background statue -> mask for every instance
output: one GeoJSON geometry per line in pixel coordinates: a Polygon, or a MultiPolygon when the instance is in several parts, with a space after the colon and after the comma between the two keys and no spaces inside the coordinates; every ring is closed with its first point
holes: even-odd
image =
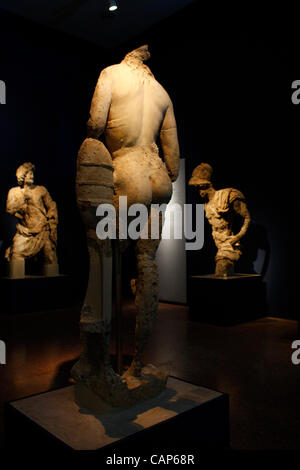
{"type": "Polygon", "coordinates": [[[195,168],[189,181],[189,185],[195,186],[199,191],[201,197],[205,203],[204,207],[206,216],[212,228],[212,235],[218,250],[215,258],[216,262],[215,274],[218,276],[227,276],[234,274],[234,265],[241,255],[240,240],[246,233],[250,222],[250,215],[246,205],[244,196],[238,189],[228,188],[219,190],[215,190],[211,182],[211,178],[213,170],[209,164],[202,163],[195,168]],[[234,234],[233,229],[234,218],[237,214],[244,219],[243,224],[239,232],[234,234]]]}
{"type": "Polygon", "coordinates": [[[142,46],[126,55],[122,63],[105,68],[101,73],[93,96],[87,128],[88,138],[83,143],[79,151],[77,165],[77,197],[81,215],[87,229],[87,240],[90,258],[90,270],[88,287],[81,315],[81,331],[84,347],[80,360],[73,368],[72,373],[77,382],[82,382],[112,404],[128,403],[158,393],[166,383],[167,375],[154,367],[142,368],[142,351],[149,338],[158,305],[158,276],[155,256],[160,240],[139,239],[135,242],[138,274],[134,287],[137,312],[134,356],[129,370],[121,377],[112,370],[109,352],[111,315],[111,256],[110,241],[98,239],[95,232],[96,225],[100,220],[95,217],[96,207],[102,202],[112,202],[118,212],[119,206],[119,196],[128,196],[128,206],[139,202],[149,207],[151,203],[169,203],[172,193],[172,182],[177,179],[179,168],[179,150],[176,125],[172,103],[166,91],[156,80],[150,70],[144,63],[150,56],[147,46],[142,46]],[[156,142],[159,137],[165,164],[160,157],[156,142]],[[106,145],[97,140],[104,132],[106,145]]]}
{"type": "Polygon", "coordinates": [[[53,276],[58,275],[58,267],[56,254],[58,217],[56,204],[45,187],[34,185],[34,166],[31,162],[26,162],[17,169],[16,174],[19,186],[11,188],[8,193],[6,207],[7,212],[17,217],[20,220],[16,227],[16,233],[13,239],[12,245],[6,250],[5,256],[9,263],[9,276],[13,278],[25,277],[25,259],[33,256],[42,251],[44,256],[44,274],[47,276],[53,276]]]}

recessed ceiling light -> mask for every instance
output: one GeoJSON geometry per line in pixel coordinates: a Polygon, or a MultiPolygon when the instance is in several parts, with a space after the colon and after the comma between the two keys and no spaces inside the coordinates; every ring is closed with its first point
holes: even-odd
{"type": "Polygon", "coordinates": [[[109,11],[113,11],[117,10],[118,6],[115,0],[109,0],[109,11]]]}

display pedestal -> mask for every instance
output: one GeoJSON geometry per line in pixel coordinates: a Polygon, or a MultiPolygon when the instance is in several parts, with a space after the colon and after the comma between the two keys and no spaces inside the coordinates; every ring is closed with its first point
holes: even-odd
{"type": "Polygon", "coordinates": [[[190,316],[191,320],[196,320],[217,325],[231,325],[259,318],[267,314],[266,295],[266,286],[260,274],[234,274],[233,276],[223,277],[218,277],[214,275],[208,275],[190,276],[188,290],[188,301],[190,316]]]}
{"type": "Polygon", "coordinates": [[[96,415],[77,406],[74,400],[74,385],[64,388],[8,403],[5,409],[5,428],[7,445],[15,449],[24,448],[28,450],[40,449],[53,450],[60,448],[82,450],[97,450],[102,456],[111,456],[115,453],[129,456],[150,455],[168,448],[178,454],[180,449],[223,448],[229,446],[229,412],[228,395],[170,377],[165,390],[157,397],[140,403],[126,409],[103,407],[103,413],[96,415]]]}
{"type": "Polygon", "coordinates": [[[16,314],[37,311],[43,311],[69,307],[72,303],[72,286],[71,277],[67,275],[50,276],[50,277],[32,275],[21,278],[14,279],[7,277],[0,278],[0,286],[1,298],[0,313],[16,314]]]}

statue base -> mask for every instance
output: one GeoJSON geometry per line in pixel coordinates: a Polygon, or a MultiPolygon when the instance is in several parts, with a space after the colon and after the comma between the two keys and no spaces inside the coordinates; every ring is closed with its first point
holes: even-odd
{"type": "Polygon", "coordinates": [[[92,376],[82,381],[77,380],[75,386],[75,400],[78,406],[85,408],[95,413],[103,412],[103,402],[108,407],[112,406],[122,408],[130,406],[147,399],[152,398],[160,394],[165,388],[168,378],[168,374],[166,370],[162,368],[158,368],[150,364],[143,368],[140,377],[134,377],[125,373],[121,377],[117,375],[112,376],[113,382],[108,379],[105,381],[97,376],[92,376]]]}
{"type": "Polygon", "coordinates": [[[53,263],[51,264],[44,264],[43,267],[43,272],[44,276],[48,277],[59,276],[59,267],[58,263],[53,263]]]}
{"type": "Polygon", "coordinates": [[[23,258],[18,258],[16,259],[12,259],[8,264],[8,268],[7,273],[9,278],[14,279],[24,278],[25,276],[25,259],[23,258]]]}
{"type": "Polygon", "coordinates": [[[6,448],[13,450],[33,452],[37,449],[47,452],[65,450],[90,450],[97,451],[97,455],[104,458],[99,464],[108,463],[107,458],[112,459],[116,456],[143,456],[139,463],[150,462],[150,457],[157,458],[169,449],[171,455],[194,453],[195,465],[201,458],[199,449],[205,450],[213,448],[221,449],[229,446],[229,404],[228,395],[177,379],[169,377],[166,387],[159,396],[122,410],[102,404],[103,408],[96,414],[78,406],[74,400],[74,385],[14,401],[5,405],[6,448]]]}
{"type": "MultiPolygon", "coordinates": [[[[8,263],[7,270],[7,277],[11,279],[23,279],[26,277],[25,270],[25,264],[26,262],[24,258],[16,258],[18,259],[13,259],[8,263]]],[[[49,264],[44,264],[43,267],[43,275],[47,277],[59,276],[59,266],[57,262],[49,264]]]]}
{"type": "Polygon", "coordinates": [[[215,274],[190,276],[188,287],[188,300],[190,319],[196,320],[211,324],[223,326],[228,326],[256,319],[266,315],[267,314],[266,291],[266,286],[260,274],[242,274],[236,273],[230,276],[219,276],[215,274]]]}
{"type": "Polygon", "coordinates": [[[0,278],[1,300],[0,313],[15,314],[32,312],[37,311],[46,311],[69,307],[74,305],[74,293],[73,284],[71,276],[65,275],[58,275],[49,277],[41,276],[26,276],[23,278],[16,278],[4,277],[0,278]]]}

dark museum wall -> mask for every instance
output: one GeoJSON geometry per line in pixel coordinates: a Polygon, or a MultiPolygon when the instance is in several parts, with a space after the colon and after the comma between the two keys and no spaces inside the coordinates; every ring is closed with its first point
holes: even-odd
{"type": "MultiPolygon", "coordinates": [[[[238,270],[245,272],[264,271],[270,314],[285,317],[297,317],[296,292],[299,198],[296,194],[297,183],[295,162],[298,156],[297,137],[300,108],[291,105],[291,82],[299,77],[295,57],[290,49],[267,41],[250,39],[245,33],[232,40],[218,39],[212,30],[209,35],[201,27],[196,3],[119,48],[105,53],[90,44],[3,13],[0,14],[0,39],[6,46],[2,50],[0,65],[0,79],[7,82],[7,105],[0,107],[1,145],[0,238],[6,246],[13,232],[13,220],[5,214],[5,200],[8,189],[16,184],[15,170],[20,163],[29,160],[36,164],[36,182],[46,186],[58,204],[60,220],[59,233],[59,248],[61,272],[72,273],[80,286],[86,281],[86,253],[83,233],[76,207],[74,188],[76,153],[85,135],[85,127],[92,93],[101,67],[120,61],[128,50],[148,42],[152,55],[149,64],[155,76],[169,92],[174,104],[178,127],[182,158],[186,159],[187,180],[194,167],[201,162],[210,162],[214,168],[215,188],[236,187],[245,194],[253,222],[244,243],[244,256],[238,270]]],[[[199,252],[188,252],[188,274],[205,274],[213,271],[213,260],[215,249],[210,237],[210,229],[206,227],[204,248],[199,252]]],[[[200,202],[195,192],[187,186],[187,203],[200,202]]]]}
{"type": "MultiPolygon", "coordinates": [[[[7,90],[6,105],[0,107],[1,145],[0,238],[3,242],[1,252],[1,258],[14,233],[16,218],[5,213],[6,196],[9,188],[17,184],[15,173],[17,166],[26,161],[31,161],[36,165],[35,178],[36,183],[47,187],[52,197],[57,203],[59,216],[58,237],[58,253],[61,273],[71,273],[77,281],[74,286],[74,294],[81,295],[86,281],[87,256],[84,241],[84,236],[75,201],[75,179],[76,157],[78,149],[85,136],[85,124],[89,111],[90,101],[99,72],[105,62],[103,52],[93,45],[50,29],[44,28],[28,21],[10,14],[0,12],[0,36],[2,47],[0,66],[0,79],[5,81],[7,90]]],[[[5,263],[1,261],[1,272],[5,274],[5,263]]]]}
{"type": "MultiPolygon", "coordinates": [[[[142,43],[149,43],[152,52],[151,69],[173,99],[177,121],[182,158],[186,158],[186,172],[188,181],[194,167],[202,162],[209,162],[214,168],[213,181],[216,188],[233,187],[240,189],[245,195],[252,218],[252,223],[247,235],[243,240],[244,254],[236,268],[237,272],[262,273],[267,287],[268,312],[273,315],[295,318],[299,315],[296,301],[299,227],[299,196],[296,192],[297,185],[295,164],[298,152],[298,124],[300,111],[291,102],[291,84],[299,75],[298,54],[293,46],[282,47],[279,43],[252,39],[244,32],[239,39],[232,40],[216,39],[218,31],[206,31],[200,20],[200,10],[196,4],[123,47],[123,52],[142,43]]],[[[197,252],[188,252],[188,275],[213,273],[215,249],[210,229],[206,223],[204,248],[197,252]]],[[[200,201],[195,191],[187,186],[187,203],[196,203],[200,201]]],[[[241,306],[247,299],[241,299],[241,306]]]]}

